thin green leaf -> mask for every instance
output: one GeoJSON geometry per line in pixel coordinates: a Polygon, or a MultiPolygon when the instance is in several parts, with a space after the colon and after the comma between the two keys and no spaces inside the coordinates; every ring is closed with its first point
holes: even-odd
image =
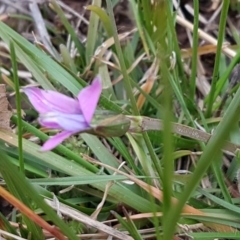
{"type": "Polygon", "coordinates": [[[93,178],[88,176],[66,177],[56,178],[48,178],[34,179],[30,179],[31,183],[40,185],[51,186],[55,186],[53,185],[60,186],[81,185],[91,184],[94,183],[101,182],[116,181],[120,181],[127,180],[129,179],[124,176],[118,175],[97,175],[93,178]]]}
{"type": "Polygon", "coordinates": [[[52,0],[50,1],[53,7],[53,8],[57,13],[60,19],[65,27],[67,31],[71,36],[72,39],[75,44],[76,48],[77,48],[80,55],[81,60],[81,64],[84,68],[85,64],[85,58],[84,60],[85,52],[85,48],[83,44],[80,41],[78,37],[75,32],[75,31],[67,19],[64,13],[55,0],[52,0]]]}
{"type": "Polygon", "coordinates": [[[19,164],[20,170],[23,174],[24,172],[24,163],[22,145],[22,126],[21,117],[22,113],[21,106],[21,101],[19,87],[19,81],[17,71],[17,67],[16,56],[14,46],[12,42],[10,42],[10,50],[11,58],[13,69],[13,73],[15,86],[16,96],[16,102],[18,119],[17,123],[18,127],[18,144],[19,152],[18,150],[19,156],[19,164]]]}
{"type": "MultiPolygon", "coordinates": [[[[78,238],[63,221],[57,215],[52,208],[45,203],[43,198],[39,196],[39,194],[35,191],[31,185],[24,176],[17,170],[3,153],[0,161],[0,170],[10,190],[16,197],[20,199],[28,206],[30,206],[28,199],[31,199],[42,209],[52,222],[54,222],[69,239],[78,239],[78,238]]],[[[40,227],[33,223],[31,227],[31,232],[33,239],[37,239],[41,240],[44,239],[42,231],[40,227]]],[[[32,221],[26,219],[25,218],[25,222],[27,220],[28,224],[32,221]]]]}

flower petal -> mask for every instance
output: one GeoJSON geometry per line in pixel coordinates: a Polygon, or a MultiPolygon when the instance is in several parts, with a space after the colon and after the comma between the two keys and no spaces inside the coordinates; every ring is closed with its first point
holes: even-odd
{"type": "Polygon", "coordinates": [[[100,76],[97,76],[93,81],[91,85],[86,87],[80,91],[80,92],[78,95],[78,99],[81,110],[84,117],[87,123],[90,124],[91,121],[97,105],[102,89],[101,79],[100,76]]]}
{"type": "Polygon", "coordinates": [[[40,114],[40,115],[38,120],[41,125],[49,128],[64,129],[62,130],[70,131],[79,132],[89,128],[89,125],[85,120],[82,114],[68,114],[56,112],[48,112],[50,113],[40,114]]]}
{"type": "Polygon", "coordinates": [[[74,99],[60,93],[54,91],[48,90],[43,90],[39,88],[34,87],[30,87],[28,88],[23,88],[24,93],[27,95],[31,103],[34,107],[39,113],[44,113],[52,111],[54,111],[73,114],[81,113],[80,107],[78,101],[74,99]]]}
{"type": "Polygon", "coordinates": [[[76,133],[74,132],[68,131],[64,131],[52,137],[44,143],[44,144],[41,148],[40,150],[43,151],[47,151],[51,150],[56,147],[56,146],[60,144],[67,138],[76,133]]]}

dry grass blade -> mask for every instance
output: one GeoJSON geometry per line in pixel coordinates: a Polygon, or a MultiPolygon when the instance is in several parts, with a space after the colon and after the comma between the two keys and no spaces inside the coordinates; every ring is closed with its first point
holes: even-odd
{"type": "MultiPolygon", "coordinates": [[[[84,158],[89,161],[104,167],[112,170],[127,177],[147,192],[151,194],[154,198],[158,199],[161,202],[163,202],[163,192],[159,189],[148,184],[143,181],[136,178],[119,170],[107,165],[100,162],[98,162],[86,155],[84,155],[84,158]]],[[[205,223],[205,225],[217,231],[226,232],[236,232],[237,230],[229,226],[224,225],[220,224],[210,223],[205,223]]],[[[183,208],[182,211],[183,214],[188,214],[192,215],[205,216],[205,213],[191,206],[186,204],[183,208]]],[[[178,204],[178,200],[172,196],[171,201],[172,199],[172,204],[176,206],[178,204]]]]}
{"type": "MultiPolygon", "coordinates": [[[[217,39],[216,39],[203,31],[200,28],[198,31],[199,37],[210,43],[214,45],[217,45],[217,39]]],[[[178,15],[176,17],[177,23],[184,27],[193,31],[194,27],[193,24],[178,15]]],[[[222,52],[228,56],[232,58],[236,55],[236,52],[232,50],[232,49],[225,45],[222,49],[222,52]]]]}
{"type": "MultiPolygon", "coordinates": [[[[159,59],[157,58],[155,58],[150,68],[148,69],[143,78],[147,78],[146,83],[144,83],[141,87],[141,89],[147,94],[149,94],[152,89],[153,86],[159,70],[159,59]]],[[[145,102],[146,99],[144,95],[143,97],[143,94],[140,94],[137,101],[137,106],[139,110],[140,110],[145,102]]]]}
{"type": "Polygon", "coordinates": [[[113,184],[113,182],[108,182],[105,188],[104,194],[102,199],[100,203],[98,205],[95,211],[92,213],[91,218],[95,220],[97,219],[97,217],[101,211],[104,206],[104,204],[106,200],[109,190],[113,184]]]}
{"type": "MultiPolygon", "coordinates": [[[[144,53],[138,57],[133,63],[130,67],[130,68],[127,69],[127,73],[130,74],[135,68],[142,60],[145,56],[146,54],[144,53]]],[[[113,86],[114,85],[121,81],[123,79],[123,75],[121,75],[123,74],[119,75],[116,79],[112,81],[113,86]]]]}
{"type": "Polygon", "coordinates": [[[116,237],[120,239],[131,240],[133,240],[133,238],[125,234],[106,225],[98,221],[96,221],[92,219],[88,216],[80,212],[73,209],[68,206],[61,203],[59,203],[59,208],[56,207],[52,200],[46,199],[45,198],[46,203],[50,205],[53,208],[59,211],[63,214],[70,217],[91,227],[95,228],[112,236],[116,237]]]}
{"type": "Polygon", "coordinates": [[[84,17],[72,8],[67,5],[62,1],[57,1],[57,3],[62,9],[67,11],[73,15],[77,17],[87,25],[89,25],[89,21],[84,17]]]}
{"type": "MultiPolygon", "coordinates": [[[[92,215],[91,214],[92,219],[95,219],[96,220],[98,215],[100,212],[102,208],[103,207],[107,197],[109,190],[114,183],[114,181],[111,181],[107,183],[105,189],[103,197],[101,201],[98,205],[96,209],[92,215]]],[[[113,175],[116,175],[116,172],[114,172],[113,175]]],[[[120,165],[119,169],[121,167],[120,165]]]]}
{"type": "MultiPolygon", "coordinates": [[[[198,56],[199,56],[211,53],[216,53],[217,48],[216,45],[208,44],[210,45],[206,45],[198,47],[198,56]]],[[[192,50],[193,52],[192,48],[188,48],[186,49],[181,49],[181,55],[183,59],[190,58],[192,57],[192,50]]],[[[225,43],[223,46],[223,48],[227,47],[229,45],[225,43]]]]}
{"type": "Polygon", "coordinates": [[[21,12],[22,13],[27,14],[25,15],[30,15],[29,11],[26,10],[26,6],[27,5],[23,6],[22,1],[13,1],[5,0],[1,0],[1,2],[6,4],[6,5],[10,6],[15,9],[21,12]]]}
{"type": "Polygon", "coordinates": [[[37,29],[42,41],[44,46],[45,46],[49,53],[50,52],[53,56],[55,55],[56,57],[56,53],[52,50],[54,49],[50,40],[50,38],[48,32],[47,32],[45,24],[38,6],[37,3],[33,2],[28,4],[31,11],[33,19],[34,19],[35,23],[35,25],[37,29]]]}
{"type": "Polygon", "coordinates": [[[53,236],[57,237],[57,239],[61,240],[65,240],[65,238],[63,234],[55,227],[53,227],[50,225],[26,206],[20,201],[0,186],[0,194],[3,198],[9,202],[20,211],[30,219],[36,223],[43,228],[50,232],[53,236]]]}
{"type": "Polygon", "coordinates": [[[22,240],[26,240],[26,239],[15,235],[7,232],[5,231],[0,229],[0,239],[6,239],[1,237],[3,236],[7,237],[11,237],[8,239],[12,238],[10,239],[22,240]]]}
{"type": "MultiPolygon", "coordinates": [[[[100,59],[101,60],[108,49],[109,48],[115,43],[113,37],[111,37],[101,44],[95,51],[94,56],[93,56],[89,65],[86,69],[85,72],[88,72],[91,68],[92,64],[94,63],[96,59],[100,59]]],[[[131,34],[136,31],[136,29],[132,29],[134,30],[124,33],[118,35],[119,39],[119,41],[121,41],[131,34]]]]}

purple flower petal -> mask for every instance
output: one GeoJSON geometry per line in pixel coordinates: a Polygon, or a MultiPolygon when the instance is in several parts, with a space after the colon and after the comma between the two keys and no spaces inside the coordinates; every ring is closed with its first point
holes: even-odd
{"type": "Polygon", "coordinates": [[[38,112],[40,113],[53,112],[51,111],[57,112],[61,112],[65,113],[74,114],[81,113],[80,107],[78,101],[74,99],[60,93],[54,91],[48,90],[43,90],[39,88],[34,87],[30,87],[28,88],[23,88],[24,93],[27,95],[31,103],[38,112]]]}
{"type": "Polygon", "coordinates": [[[52,137],[44,143],[44,144],[41,148],[40,150],[43,151],[47,151],[51,150],[56,147],[56,146],[60,144],[67,138],[76,133],[74,132],[68,131],[64,131],[52,137]]]}
{"type": "Polygon", "coordinates": [[[68,114],[56,112],[51,112],[44,114],[40,114],[39,119],[39,123],[43,126],[50,128],[62,129],[67,131],[78,132],[82,131],[89,128],[89,124],[85,121],[85,119],[82,114],[68,114]]]}
{"type": "Polygon", "coordinates": [[[64,131],[54,136],[44,143],[43,147],[40,149],[45,152],[54,148],[64,140],[73,134],[87,130],[90,128],[90,123],[92,119],[94,113],[102,90],[101,79],[100,77],[96,77],[91,85],[85,88],[80,92],[78,96],[78,100],[69,97],[57,92],[49,90],[47,91],[34,87],[26,88],[23,89],[24,92],[28,97],[33,106],[39,113],[39,123],[43,126],[50,128],[59,129],[64,131]]]}
{"type": "Polygon", "coordinates": [[[81,90],[79,94],[78,95],[78,99],[81,110],[84,117],[87,123],[90,124],[91,121],[97,105],[102,89],[101,79],[100,76],[97,76],[94,80],[90,86],[88,86],[81,90]]]}

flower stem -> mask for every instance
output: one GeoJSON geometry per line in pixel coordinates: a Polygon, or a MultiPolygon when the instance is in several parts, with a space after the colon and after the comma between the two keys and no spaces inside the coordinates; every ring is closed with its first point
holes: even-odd
{"type": "MultiPolygon", "coordinates": [[[[131,124],[129,131],[132,132],[138,133],[146,131],[162,131],[164,128],[163,120],[146,117],[136,116],[127,116],[132,122],[134,124],[131,124]]],[[[202,131],[182,124],[172,122],[171,124],[173,133],[203,142],[207,143],[212,136],[211,134],[202,131]]],[[[225,144],[222,149],[226,151],[235,155],[236,151],[240,148],[240,146],[237,145],[233,143],[226,141],[225,140],[225,144]]]]}

